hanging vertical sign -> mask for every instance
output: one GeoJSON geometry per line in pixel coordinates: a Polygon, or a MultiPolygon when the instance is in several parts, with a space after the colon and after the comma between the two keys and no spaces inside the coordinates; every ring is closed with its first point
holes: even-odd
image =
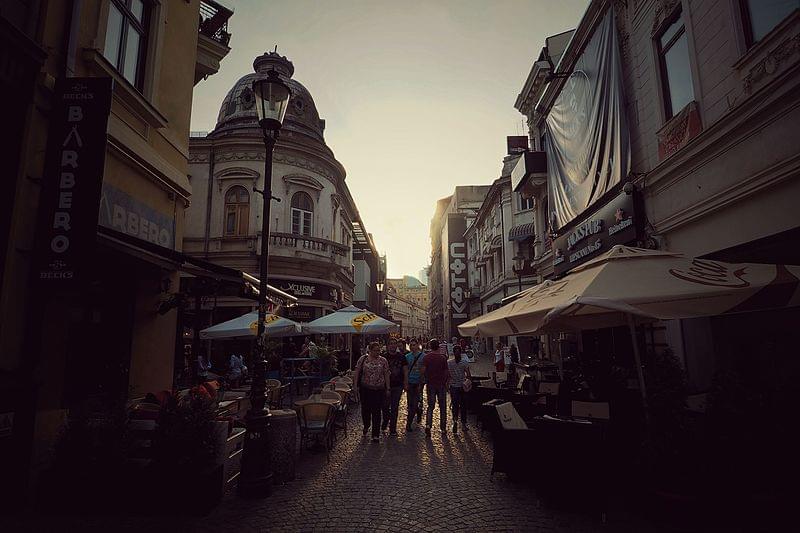
{"type": "Polygon", "coordinates": [[[468,303],[464,293],[468,287],[467,248],[464,236],[466,229],[466,220],[463,214],[448,214],[447,227],[448,240],[447,245],[447,284],[446,291],[449,297],[450,310],[449,314],[450,322],[450,337],[459,336],[457,326],[468,320],[468,303]]]}
{"type": "Polygon", "coordinates": [[[37,238],[36,275],[41,282],[66,285],[77,280],[83,263],[89,260],[95,239],[105,157],[107,124],[110,108],[112,84],[111,78],[61,78],[56,83],[40,200],[40,217],[37,238]]]}

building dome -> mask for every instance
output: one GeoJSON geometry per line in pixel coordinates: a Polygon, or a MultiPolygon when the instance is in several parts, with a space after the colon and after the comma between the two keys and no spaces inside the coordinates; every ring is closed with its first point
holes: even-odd
{"type": "Polygon", "coordinates": [[[253,81],[258,78],[266,78],[268,71],[275,70],[289,87],[292,93],[282,130],[307,135],[324,143],[323,133],[325,123],[320,118],[311,94],[301,83],[293,79],[294,67],[290,60],[276,52],[268,52],[254,59],[254,72],[241,77],[228,92],[221,105],[216,125],[210,137],[218,137],[258,130],[257,114],[252,86],[253,81]]]}

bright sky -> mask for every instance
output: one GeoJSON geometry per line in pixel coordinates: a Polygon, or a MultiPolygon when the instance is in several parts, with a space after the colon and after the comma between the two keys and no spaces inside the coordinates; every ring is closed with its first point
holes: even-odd
{"type": "Polygon", "coordinates": [[[326,120],[325,140],[347,171],[347,182],[368,231],[372,233],[379,251],[387,254],[389,276],[416,275],[430,260],[429,225],[437,199],[450,195],[456,185],[488,184],[499,176],[507,135],[525,135],[524,118],[512,106],[546,37],[576,27],[589,0],[433,0],[305,1],[221,0],[236,11],[229,24],[231,50],[217,74],[196,86],[191,130],[213,130],[220,103],[229,89],[243,75],[252,71],[252,59],[275,46],[295,64],[295,78],[310,90],[322,119],[326,120]]]}

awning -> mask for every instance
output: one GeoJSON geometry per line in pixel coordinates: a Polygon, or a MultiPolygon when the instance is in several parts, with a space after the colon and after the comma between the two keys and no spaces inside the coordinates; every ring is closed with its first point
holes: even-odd
{"type": "MultiPolygon", "coordinates": [[[[253,294],[258,294],[259,280],[245,272],[213,263],[209,261],[188,255],[181,252],[163,247],[151,242],[102,226],[97,227],[98,242],[163,268],[179,270],[192,276],[214,279],[234,285],[246,287],[253,294]]],[[[268,284],[268,292],[270,298],[283,305],[296,303],[299,299],[268,284]]]]}
{"type": "Polygon", "coordinates": [[[535,236],[535,227],[534,223],[527,223],[512,227],[509,231],[508,239],[511,241],[521,241],[535,236]]]}
{"type": "Polygon", "coordinates": [[[461,335],[474,335],[477,331],[486,336],[499,336],[554,331],[593,329],[625,325],[631,316],[639,322],[703,317],[800,305],[800,266],[741,263],[734,264],[689,257],[676,253],[635,248],[616,245],[609,251],[576,268],[568,275],[558,280],[548,280],[521,293],[518,298],[498,309],[459,325],[461,335]]]}

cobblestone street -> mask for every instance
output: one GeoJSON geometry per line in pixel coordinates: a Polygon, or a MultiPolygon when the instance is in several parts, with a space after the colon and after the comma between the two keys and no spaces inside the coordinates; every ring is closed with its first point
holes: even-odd
{"type": "MultiPolygon", "coordinates": [[[[533,489],[524,483],[512,482],[500,473],[490,480],[492,453],[490,438],[476,427],[474,414],[469,416],[469,430],[443,434],[437,428],[427,440],[421,426],[410,433],[405,432],[405,405],[402,401],[398,437],[383,436],[380,443],[372,443],[361,434],[360,410],[356,404],[350,413],[348,435],[340,433],[328,464],[325,452],[301,451],[297,457],[296,480],[282,485],[276,484],[271,496],[262,500],[245,500],[230,492],[207,517],[54,517],[27,524],[24,530],[95,531],[286,531],[560,531],[580,532],[597,531],[647,531],[652,529],[618,516],[604,527],[598,513],[555,510],[539,503],[533,489]]],[[[473,364],[473,372],[485,374],[487,364],[473,364]]],[[[438,412],[434,419],[434,428],[438,427],[438,412]]]]}

